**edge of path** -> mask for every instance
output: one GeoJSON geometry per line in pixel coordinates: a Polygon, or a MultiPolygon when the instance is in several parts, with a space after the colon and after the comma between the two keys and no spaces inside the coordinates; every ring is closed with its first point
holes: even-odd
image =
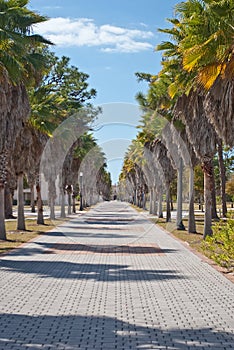
{"type": "Polygon", "coordinates": [[[195,255],[199,257],[201,260],[209,265],[214,269],[220,273],[227,279],[233,283],[234,283],[234,272],[230,272],[225,268],[220,266],[213,260],[209,258],[197,250],[195,248],[191,247],[189,243],[181,239],[176,236],[171,232],[170,232],[160,225],[154,222],[153,220],[155,216],[151,214],[149,214],[149,211],[144,211],[136,209],[135,207],[131,205],[131,206],[137,213],[141,215],[146,219],[146,218],[151,222],[158,228],[160,229],[174,239],[179,242],[187,249],[195,255]]]}
{"type": "MultiPolygon", "coordinates": [[[[186,248],[195,255],[199,257],[202,261],[207,263],[208,264],[213,268],[220,273],[226,278],[233,283],[234,283],[234,272],[228,272],[225,268],[220,266],[214,261],[195,249],[196,248],[191,247],[190,244],[181,239],[177,237],[172,233],[168,231],[163,227],[152,221],[151,220],[150,214],[146,217],[152,222],[159,228],[171,237],[175,239],[175,240],[179,242],[186,248]]],[[[138,212],[142,215],[143,215],[143,212],[138,212]]]]}

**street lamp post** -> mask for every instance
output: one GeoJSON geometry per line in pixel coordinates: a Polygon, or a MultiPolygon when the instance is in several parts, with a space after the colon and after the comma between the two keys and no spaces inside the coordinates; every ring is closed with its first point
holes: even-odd
{"type": "Polygon", "coordinates": [[[84,210],[83,209],[83,192],[82,194],[83,188],[83,174],[84,173],[80,172],[80,211],[84,210]]]}

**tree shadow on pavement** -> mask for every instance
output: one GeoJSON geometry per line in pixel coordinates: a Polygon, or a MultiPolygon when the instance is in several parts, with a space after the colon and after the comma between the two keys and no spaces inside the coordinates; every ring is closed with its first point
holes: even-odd
{"type": "Polygon", "coordinates": [[[55,316],[45,315],[33,316],[21,314],[0,314],[0,350],[17,349],[23,350],[36,349],[49,349],[70,350],[75,349],[122,350],[159,349],[190,350],[200,349],[203,350],[211,350],[231,349],[234,342],[234,338],[233,334],[223,331],[216,331],[211,328],[189,328],[183,325],[177,328],[163,329],[158,325],[152,325],[144,326],[137,324],[137,319],[134,324],[114,318],[103,316],[94,316],[90,315],[84,316],[77,315],[61,316],[55,316]]]}
{"type": "MultiPolygon", "coordinates": [[[[104,229],[108,231],[123,231],[123,227],[110,227],[102,226],[102,224],[100,223],[98,223],[97,226],[93,226],[93,225],[90,227],[87,225],[86,224],[82,225],[63,225],[62,228],[68,228],[73,230],[84,230],[88,232],[90,230],[100,230],[104,229]]],[[[124,229],[126,229],[125,227],[124,229]]]]}
{"type": "Polygon", "coordinates": [[[178,251],[175,249],[161,248],[155,244],[151,243],[147,244],[148,243],[142,244],[137,243],[127,244],[85,244],[73,242],[58,243],[54,243],[38,242],[37,245],[50,250],[47,252],[59,254],[66,253],[70,252],[74,254],[81,254],[79,253],[87,254],[92,253],[96,254],[127,255],[162,255],[170,253],[174,253],[178,251]]]}
{"type": "MultiPolygon", "coordinates": [[[[118,239],[124,239],[128,238],[132,240],[133,239],[139,237],[136,235],[132,235],[120,234],[112,232],[108,233],[110,234],[104,233],[96,233],[89,231],[87,232],[75,232],[71,234],[73,235],[67,234],[66,237],[68,237],[72,240],[78,238],[76,237],[88,238],[86,239],[92,238],[111,239],[117,238],[118,239]]],[[[115,231],[116,232],[118,230],[113,229],[113,231],[115,231]]],[[[98,230],[100,231],[100,227],[98,230]]],[[[93,231],[93,228],[92,229],[93,231]]]]}
{"type": "Polygon", "coordinates": [[[101,281],[106,281],[110,282],[115,281],[157,281],[176,279],[183,279],[187,276],[180,275],[178,271],[164,269],[160,270],[138,269],[140,270],[133,269],[127,265],[103,264],[73,263],[69,262],[49,261],[48,262],[35,260],[26,261],[1,259],[0,264],[0,268],[4,268],[5,271],[11,272],[17,272],[25,274],[30,274],[37,275],[41,278],[48,278],[52,277],[58,279],[92,280],[101,281]]]}

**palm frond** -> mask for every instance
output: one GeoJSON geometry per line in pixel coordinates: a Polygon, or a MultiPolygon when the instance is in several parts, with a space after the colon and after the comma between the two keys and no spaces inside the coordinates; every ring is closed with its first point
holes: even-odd
{"type": "Polygon", "coordinates": [[[24,68],[20,62],[5,51],[0,51],[0,62],[2,66],[7,67],[7,69],[9,76],[13,83],[18,83],[22,78],[24,70],[24,68]]]}
{"type": "Polygon", "coordinates": [[[198,83],[204,87],[205,89],[209,90],[214,83],[217,78],[220,74],[222,70],[222,65],[221,65],[218,63],[214,64],[208,65],[201,69],[200,71],[197,78],[198,83]]]}

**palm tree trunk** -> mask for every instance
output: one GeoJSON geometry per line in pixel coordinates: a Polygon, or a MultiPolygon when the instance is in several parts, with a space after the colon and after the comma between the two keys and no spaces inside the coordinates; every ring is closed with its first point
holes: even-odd
{"type": "Polygon", "coordinates": [[[35,207],[35,197],[34,188],[34,184],[33,182],[30,186],[31,198],[30,197],[31,207],[31,212],[34,213],[36,212],[35,207]]]}
{"type": "Polygon", "coordinates": [[[182,158],[180,158],[178,171],[177,180],[177,229],[180,230],[185,230],[185,228],[182,219],[182,203],[183,177],[183,163],[182,158]]]}
{"type": "Polygon", "coordinates": [[[6,168],[7,162],[7,151],[5,151],[3,150],[0,154],[0,240],[6,240],[5,218],[5,205],[4,201],[5,185],[7,178],[7,172],[6,168]]]}
{"type": "Polygon", "coordinates": [[[23,184],[24,174],[22,173],[21,172],[18,176],[18,211],[17,226],[17,230],[26,230],[25,224],[24,209],[24,199],[23,188],[23,184]]]}
{"type": "Polygon", "coordinates": [[[133,203],[136,207],[137,205],[137,189],[135,189],[134,192],[134,199],[133,203]]]}
{"type": "Polygon", "coordinates": [[[166,222],[171,222],[171,211],[170,196],[170,184],[167,184],[166,189],[166,222]]]}
{"type": "Polygon", "coordinates": [[[72,203],[71,193],[69,191],[68,196],[68,215],[71,215],[72,211],[71,209],[72,203]]]}
{"type": "Polygon", "coordinates": [[[203,164],[204,178],[204,200],[205,204],[204,225],[204,229],[203,236],[204,240],[207,236],[211,236],[213,232],[212,231],[212,194],[213,190],[212,171],[212,166],[213,168],[212,160],[209,160],[203,164]]]}
{"type": "Polygon", "coordinates": [[[222,140],[219,140],[218,143],[218,159],[219,163],[220,181],[220,188],[222,204],[222,216],[225,217],[227,216],[227,212],[226,195],[226,170],[224,164],[223,153],[223,149],[222,140]]]}
{"type": "Polygon", "coordinates": [[[171,195],[170,206],[171,204],[171,211],[174,211],[173,199],[171,195]]]}
{"type": "Polygon", "coordinates": [[[153,215],[157,215],[157,211],[156,196],[156,189],[154,186],[152,190],[153,191],[152,195],[153,193],[153,199],[152,197],[153,202],[152,213],[153,215]]]}
{"type": "Polygon", "coordinates": [[[55,206],[54,193],[54,189],[56,192],[54,181],[52,180],[50,180],[49,193],[49,198],[50,214],[50,218],[51,220],[55,220],[55,206]]]}
{"type": "Polygon", "coordinates": [[[212,219],[219,220],[219,218],[217,214],[217,208],[216,197],[215,182],[214,167],[212,162],[212,175],[211,180],[213,184],[213,189],[211,195],[212,193],[212,219]]]}
{"type": "Polygon", "coordinates": [[[146,210],[146,194],[144,190],[142,193],[142,206],[143,210],[146,210]]]}
{"type": "MultiPolygon", "coordinates": [[[[76,211],[76,201],[78,193],[77,187],[79,186],[76,184],[73,185],[72,201],[72,211],[75,215],[76,211]]],[[[91,193],[91,205],[93,204],[94,196],[94,192],[92,188],[91,193]]]]}
{"type": "Polygon", "coordinates": [[[189,209],[188,228],[188,232],[191,233],[196,233],[196,224],[195,220],[194,201],[194,170],[191,166],[190,168],[189,181],[189,209]]]}
{"type": "Polygon", "coordinates": [[[6,240],[6,236],[5,221],[5,217],[4,200],[4,184],[0,183],[0,240],[6,240]]]}
{"type": "Polygon", "coordinates": [[[43,203],[41,195],[41,189],[39,181],[38,182],[36,186],[37,196],[37,224],[44,225],[43,208],[43,203]]]}
{"type": "Polygon", "coordinates": [[[60,216],[61,218],[65,218],[66,217],[65,208],[65,196],[63,188],[61,191],[61,211],[60,216]]]}
{"type": "Polygon", "coordinates": [[[93,205],[95,201],[94,198],[94,190],[92,187],[91,192],[91,197],[90,202],[91,200],[91,205],[93,205]]]}
{"type": "Polygon", "coordinates": [[[74,194],[72,197],[72,211],[75,215],[76,211],[76,197],[74,194]]]}
{"type": "Polygon", "coordinates": [[[10,219],[14,218],[13,215],[13,210],[12,205],[13,207],[13,201],[12,194],[11,190],[7,184],[5,186],[5,192],[4,196],[5,202],[4,206],[5,208],[5,219],[10,219]]]}
{"type": "Polygon", "coordinates": [[[71,209],[72,203],[72,196],[71,198],[72,194],[72,188],[70,184],[68,187],[67,185],[67,189],[68,203],[68,215],[71,215],[72,211],[71,209]]]}
{"type": "Polygon", "coordinates": [[[150,191],[150,201],[149,214],[153,214],[153,189],[151,186],[150,191]]]}
{"type": "Polygon", "coordinates": [[[50,199],[50,218],[51,220],[55,220],[55,210],[54,199],[52,196],[50,199]]]}
{"type": "Polygon", "coordinates": [[[162,190],[159,190],[158,197],[158,216],[159,218],[163,218],[163,214],[162,199],[162,190]]]}
{"type": "Polygon", "coordinates": [[[55,206],[56,190],[55,184],[54,180],[50,179],[49,178],[48,195],[49,199],[50,213],[50,218],[51,220],[55,220],[55,206]]]}

